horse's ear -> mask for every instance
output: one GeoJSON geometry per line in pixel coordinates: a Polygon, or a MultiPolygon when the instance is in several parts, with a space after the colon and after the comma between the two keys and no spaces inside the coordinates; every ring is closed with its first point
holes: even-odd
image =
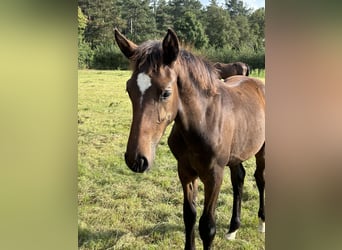
{"type": "Polygon", "coordinates": [[[129,40],[123,35],[115,28],[114,31],[115,35],[115,39],[120,49],[125,56],[129,59],[132,57],[137,47],[137,45],[131,41],[129,40]]]}
{"type": "Polygon", "coordinates": [[[169,28],[167,33],[162,43],[163,53],[163,60],[164,64],[169,65],[169,66],[176,60],[179,53],[179,42],[177,36],[173,30],[169,28]]]}

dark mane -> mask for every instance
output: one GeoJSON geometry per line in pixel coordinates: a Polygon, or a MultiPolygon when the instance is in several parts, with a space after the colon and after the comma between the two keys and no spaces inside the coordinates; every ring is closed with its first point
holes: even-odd
{"type": "Polygon", "coordinates": [[[212,63],[198,56],[194,55],[190,52],[182,49],[178,58],[181,64],[181,69],[187,69],[189,75],[192,80],[200,89],[204,91],[210,96],[216,94],[216,86],[215,82],[218,78],[218,73],[216,69],[212,63]]]}
{"type": "MultiPolygon", "coordinates": [[[[204,91],[207,95],[212,95],[216,94],[216,87],[215,82],[218,78],[218,73],[216,69],[212,63],[200,57],[193,54],[185,49],[181,49],[177,60],[180,64],[179,70],[187,70],[186,74],[199,89],[204,91]]],[[[163,65],[163,60],[162,43],[159,41],[146,41],[139,46],[132,57],[133,66],[133,70],[139,69],[145,72],[150,70],[157,71],[159,67],[163,65]]]]}

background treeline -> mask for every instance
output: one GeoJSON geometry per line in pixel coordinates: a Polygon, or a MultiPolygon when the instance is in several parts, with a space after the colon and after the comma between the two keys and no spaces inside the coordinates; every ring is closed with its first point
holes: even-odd
{"type": "Polygon", "coordinates": [[[124,35],[138,44],[149,39],[162,39],[166,33],[168,27],[174,28],[183,45],[213,61],[227,62],[240,61],[248,63],[252,69],[265,69],[265,42],[264,38],[265,18],[265,8],[253,10],[246,7],[242,1],[236,0],[226,0],[224,4],[218,4],[217,0],[212,0],[208,6],[203,6],[199,0],[78,0],[78,34],[79,56],[78,62],[79,68],[110,69],[128,69],[128,62],[122,55],[114,40],[114,27],[118,28],[124,35]]]}

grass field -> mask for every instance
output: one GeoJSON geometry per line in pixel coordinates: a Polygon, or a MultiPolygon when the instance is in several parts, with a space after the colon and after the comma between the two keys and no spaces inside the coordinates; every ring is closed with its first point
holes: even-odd
{"type": "MultiPolygon", "coordinates": [[[[130,75],[130,71],[105,71],[79,70],[78,101],[78,202],[78,226],[79,234],[78,245],[80,249],[184,249],[184,230],[182,214],[183,193],[176,169],[176,162],[167,145],[167,136],[170,131],[170,126],[158,147],[155,161],[151,170],[143,174],[135,174],[125,165],[124,154],[128,137],[131,119],[131,105],[125,89],[125,84],[130,75]]],[[[213,245],[213,249],[264,249],[265,236],[257,231],[258,221],[257,215],[258,207],[258,195],[253,175],[255,167],[254,158],[245,163],[246,175],[242,207],[242,224],[235,241],[228,241],[223,237],[227,232],[231,215],[232,199],[232,188],[230,183],[229,168],[226,169],[223,183],[216,210],[217,230],[213,245]]],[[[196,247],[202,250],[202,244],[198,231],[198,221],[203,208],[203,186],[200,182],[197,209],[196,238],[196,247]]]]}

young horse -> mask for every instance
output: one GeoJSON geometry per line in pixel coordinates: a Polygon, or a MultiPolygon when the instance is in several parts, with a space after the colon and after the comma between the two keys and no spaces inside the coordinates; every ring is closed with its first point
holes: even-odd
{"type": "Polygon", "coordinates": [[[219,74],[222,79],[225,79],[231,76],[236,75],[243,75],[248,76],[250,71],[250,67],[246,63],[240,62],[229,63],[227,64],[217,62],[217,63],[214,64],[214,66],[218,71],[219,74]]]}
{"type": "Polygon", "coordinates": [[[174,120],[174,125],[167,142],[178,163],[178,174],[184,191],[183,216],[185,227],[185,249],[195,249],[195,238],[194,227],[196,219],[196,206],[197,182],[198,176],[204,184],[205,199],[203,213],[199,222],[199,229],[204,249],[210,249],[216,232],[215,209],[222,181],[224,168],[227,164],[230,168],[234,196],[232,217],[227,238],[233,239],[240,225],[241,200],[245,171],[242,162],[255,155],[257,167],[255,172],[255,176],[260,196],[260,205],[258,215],[263,224],[265,220],[264,209],[264,174],[265,162],[264,158],[265,126],[265,113],[264,84],[258,80],[243,76],[236,76],[231,78],[224,84],[220,81],[214,68],[207,62],[180,48],[178,39],[175,33],[170,28],[162,41],[147,41],[138,46],[123,36],[119,31],[115,29],[115,38],[122,52],[132,62],[133,72],[126,86],[133,108],[133,117],[125,157],[126,164],[132,171],[141,173],[150,168],[154,158],[156,148],[167,126],[174,120]]]}

